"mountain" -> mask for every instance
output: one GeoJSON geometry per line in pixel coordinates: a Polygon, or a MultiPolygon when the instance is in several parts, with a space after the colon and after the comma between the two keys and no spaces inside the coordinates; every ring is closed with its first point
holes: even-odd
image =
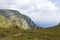
{"type": "Polygon", "coordinates": [[[38,28],[35,23],[34,25],[34,22],[27,16],[22,14],[15,10],[1,9],[0,10],[0,40],[60,40],[60,23],[54,26],[47,28],[43,28],[38,26],[38,28]],[[35,28],[36,28],[36,29],[35,30],[35,28]]]}
{"type": "Polygon", "coordinates": [[[35,29],[36,28],[36,24],[27,16],[22,14],[18,11],[17,10],[5,9],[0,9],[0,27],[7,28],[11,28],[11,27],[15,28],[26,29],[35,29]]]}

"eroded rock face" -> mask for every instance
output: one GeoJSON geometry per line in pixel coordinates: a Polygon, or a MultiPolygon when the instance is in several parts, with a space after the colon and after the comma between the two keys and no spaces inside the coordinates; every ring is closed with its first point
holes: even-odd
{"type": "Polygon", "coordinates": [[[18,27],[22,29],[32,29],[36,28],[36,26],[32,20],[27,16],[19,13],[18,11],[14,10],[4,9],[0,9],[0,27],[6,27],[4,28],[13,27],[18,27]]]}

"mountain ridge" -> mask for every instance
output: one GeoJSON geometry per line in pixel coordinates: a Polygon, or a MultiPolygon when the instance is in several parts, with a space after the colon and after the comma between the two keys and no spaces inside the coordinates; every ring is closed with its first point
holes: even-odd
{"type": "MultiPolygon", "coordinates": [[[[10,9],[0,9],[0,16],[1,16],[1,19],[0,20],[2,21],[3,20],[5,22],[3,19],[5,18],[5,20],[7,20],[6,24],[7,23],[7,25],[9,25],[9,22],[12,25],[13,24],[13,26],[15,25],[15,26],[18,26],[19,27],[19,26],[22,26],[23,27],[23,29],[35,29],[36,26],[36,24],[27,16],[20,13],[19,11],[16,10],[10,10],[10,9]],[[2,18],[4,18],[2,19],[2,18]],[[21,24],[21,25],[20,25],[21,24]]],[[[1,26],[1,25],[0,26],[1,26]]]]}

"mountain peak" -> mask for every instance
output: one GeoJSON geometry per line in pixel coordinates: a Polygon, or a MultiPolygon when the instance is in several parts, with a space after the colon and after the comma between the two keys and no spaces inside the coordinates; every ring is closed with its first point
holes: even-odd
{"type": "Polygon", "coordinates": [[[0,27],[15,27],[13,26],[21,28],[22,30],[22,28],[25,29],[32,29],[36,28],[36,24],[34,24],[34,22],[27,16],[22,14],[18,11],[16,10],[4,9],[0,9],[0,27]]]}

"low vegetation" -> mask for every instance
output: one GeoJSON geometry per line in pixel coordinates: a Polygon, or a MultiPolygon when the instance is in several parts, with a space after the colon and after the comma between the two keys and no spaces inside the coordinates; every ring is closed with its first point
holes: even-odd
{"type": "Polygon", "coordinates": [[[21,29],[14,27],[16,28],[8,28],[10,29],[6,28],[8,29],[3,28],[0,28],[0,40],[60,40],[60,26],[58,24],[57,26],[49,28],[45,28],[33,29],[21,29]]]}

